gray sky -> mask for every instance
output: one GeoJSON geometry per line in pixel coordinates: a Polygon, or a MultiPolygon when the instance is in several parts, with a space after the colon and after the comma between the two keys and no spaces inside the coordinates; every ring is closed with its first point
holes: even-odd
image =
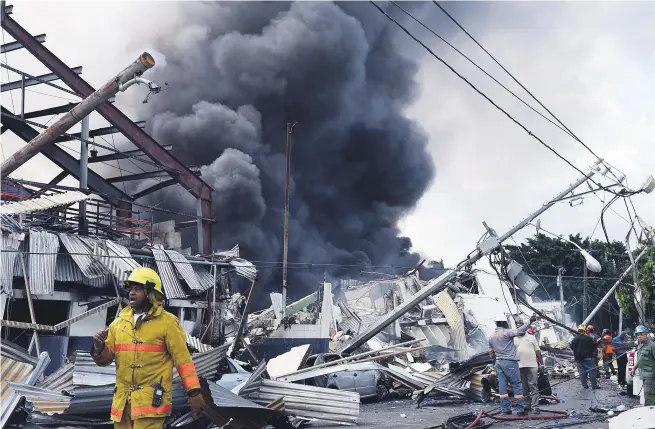
{"type": "MultiPolygon", "coordinates": [[[[627,174],[630,186],[638,188],[649,174],[655,174],[655,31],[652,24],[655,14],[655,2],[490,3],[486,2],[451,9],[458,20],[508,69],[592,149],[627,174]]],[[[429,135],[437,172],[435,180],[414,211],[401,222],[402,231],[411,237],[417,250],[432,258],[443,258],[447,265],[459,261],[472,250],[483,231],[482,220],[502,233],[577,177],[578,173],[533,139],[432,57],[424,54],[419,75],[420,96],[406,114],[420,122],[429,135]]],[[[84,65],[84,78],[97,87],[147,49],[160,64],[163,59],[151,47],[139,42],[152,26],[164,27],[175,18],[175,2],[31,2],[14,2],[14,18],[33,34],[47,33],[47,46],[70,66],[84,65]]],[[[594,160],[581,145],[532,112],[431,35],[413,25],[409,28],[493,99],[578,167],[585,170],[594,160]]],[[[603,204],[593,195],[576,207],[561,203],[542,217],[543,226],[554,232],[592,234],[596,238],[603,238],[601,227],[595,228],[603,204]]],[[[443,19],[437,7],[423,7],[421,18],[428,24],[439,21],[438,31],[524,99],[529,98],[461,32],[443,19]]],[[[39,155],[12,175],[47,182],[59,171],[39,155]]],[[[619,202],[605,215],[610,238],[623,239],[628,231],[626,208],[619,202]]],[[[41,85],[28,92],[27,110],[33,110],[66,102],[44,94],[64,95],[41,85]]],[[[25,52],[11,53],[1,59],[10,65],[33,74],[45,73],[46,69],[25,52]]],[[[633,197],[638,213],[651,224],[655,224],[655,194],[633,197]]],[[[134,95],[120,94],[116,102],[128,115],[141,98],[141,88],[134,95]]],[[[8,132],[3,135],[3,156],[7,156],[23,144],[8,132]]],[[[91,121],[92,127],[104,126],[105,122],[96,114],[91,121]]],[[[516,236],[517,241],[535,232],[529,227],[516,236]]],[[[12,102],[4,92],[2,104],[11,109],[12,102]]],[[[20,110],[19,94],[14,92],[13,106],[20,110]]],[[[107,169],[106,176],[119,175],[116,169],[107,169]]],[[[408,37],[399,31],[397,38],[408,37]]],[[[3,83],[8,78],[3,69],[3,83]]],[[[128,163],[122,168],[133,169],[128,163]]]]}

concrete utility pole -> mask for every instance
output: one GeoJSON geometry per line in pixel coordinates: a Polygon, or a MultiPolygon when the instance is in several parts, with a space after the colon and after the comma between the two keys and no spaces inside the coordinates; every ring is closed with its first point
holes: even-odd
{"type": "Polygon", "coordinates": [[[554,198],[543,204],[534,212],[522,220],[515,226],[510,229],[500,237],[494,236],[479,244],[477,248],[468,255],[465,260],[459,263],[456,268],[447,270],[439,277],[431,280],[428,284],[407,299],[392,311],[379,318],[363,332],[354,338],[352,343],[341,352],[345,354],[351,353],[368,341],[404,314],[429,296],[441,291],[446,287],[448,282],[454,279],[461,270],[474,264],[495,249],[501,246],[503,242],[535,219],[590,178],[601,171],[600,167],[602,160],[598,159],[588,172],[580,177],[554,198]]]}
{"type": "Polygon", "coordinates": [[[151,55],[144,52],[138,59],[101,87],[82,101],[43,132],[29,142],[26,146],[9,157],[0,167],[0,177],[5,178],[23,164],[41,151],[46,146],[53,143],[56,139],[118,92],[123,91],[135,83],[142,83],[147,84],[152,92],[158,92],[160,88],[147,80],[139,78],[144,72],[154,66],[155,62],[151,55]]]}
{"type": "Polygon", "coordinates": [[[586,318],[583,322],[584,325],[588,324],[594,316],[610,296],[610,295],[614,293],[616,289],[623,279],[625,277],[631,272],[633,268],[642,257],[647,253],[648,247],[644,247],[644,249],[640,253],[621,275],[619,278],[591,312],[586,318]]]}
{"type": "Polygon", "coordinates": [[[283,310],[283,317],[287,316],[286,315],[287,281],[288,246],[289,234],[289,216],[290,194],[290,179],[291,157],[291,136],[293,127],[298,123],[296,122],[292,123],[288,122],[286,125],[286,170],[285,193],[285,207],[284,230],[283,266],[283,288],[282,292],[283,310]]]}

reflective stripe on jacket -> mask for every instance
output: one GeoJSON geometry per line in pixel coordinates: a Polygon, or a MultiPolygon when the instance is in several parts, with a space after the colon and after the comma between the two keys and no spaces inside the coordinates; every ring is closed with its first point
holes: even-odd
{"type": "Polygon", "coordinates": [[[100,354],[92,356],[98,366],[106,366],[115,360],[116,364],[116,385],[111,410],[111,420],[120,423],[126,401],[130,401],[131,420],[148,417],[165,417],[172,413],[172,392],[173,364],[176,367],[186,391],[200,388],[199,380],[186,343],[186,336],[176,316],[163,310],[160,297],[155,293],[148,294],[152,305],[145,315],[140,318],[134,327],[133,309],[128,306],[121,311],[118,318],[110,325],[104,348],[100,354]],[[152,406],[154,390],[153,383],[161,383],[164,393],[161,405],[156,407],[152,406]]]}
{"type": "Polygon", "coordinates": [[[613,346],[611,344],[612,340],[613,340],[611,336],[610,335],[607,335],[603,336],[603,339],[608,341],[605,345],[603,349],[604,354],[607,355],[612,355],[614,352],[613,346]]]}

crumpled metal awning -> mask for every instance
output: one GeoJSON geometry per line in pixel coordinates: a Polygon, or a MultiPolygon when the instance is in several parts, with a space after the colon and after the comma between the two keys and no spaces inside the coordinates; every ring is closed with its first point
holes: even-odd
{"type": "Polygon", "coordinates": [[[47,210],[54,208],[71,204],[86,200],[91,196],[78,191],[68,191],[48,196],[43,195],[36,198],[4,204],[0,206],[3,214],[8,215],[13,215],[24,214],[47,210]]]}

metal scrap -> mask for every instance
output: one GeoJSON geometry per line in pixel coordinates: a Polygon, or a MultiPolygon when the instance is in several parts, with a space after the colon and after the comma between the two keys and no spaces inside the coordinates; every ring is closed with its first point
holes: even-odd
{"type": "Polygon", "coordinates": [[[284,398],[285,411],[293,416],[321,420],[327,422],[352,425],[356,424],[359,417],[360,397],[358,393],[316,387],[284,382],[261,379],[241,391],[240,395],[257,403],[265,406],[280,397],[284,398]]]}
{"type": "Polygon", "coordinates": [[[65,206],[88,199],[91,196],[78,191],[67,191],[65,192],[46,196],[44,195],[38,197],[17,202],[12,202],[1,205],[3,214],[10,215],[24,214],[47,210],[61,206],[65,206]]]}
{"type": "Polygon", "coordinates": [[[59,248],[59,240],[56,235],[43,231],[30,230],[29,237],[29,252],[28,275],[31,282],[31,292],[34,294],[50,294],[54,292],[55,274],[55,270],[57,255],[59,248]]]}

